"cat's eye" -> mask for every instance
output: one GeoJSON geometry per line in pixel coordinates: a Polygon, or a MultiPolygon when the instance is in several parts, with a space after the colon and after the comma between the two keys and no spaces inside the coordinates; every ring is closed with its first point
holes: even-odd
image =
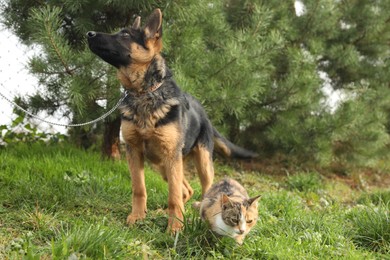
{"type": "Polygon", "coordinates": [[[239,218],[233,218],[235,217],[231,218],[231,221],[232,223],[237,225],[239,222],[239,218]]]}
{"type": "Polygon", "coordinates": [[[253,222],[253,220],[247,220],[246,222],[249,224],[253,222]]]}

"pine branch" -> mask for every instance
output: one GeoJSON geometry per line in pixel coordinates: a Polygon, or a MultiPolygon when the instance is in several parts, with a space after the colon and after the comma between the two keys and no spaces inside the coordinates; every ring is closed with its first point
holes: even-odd
{"type": "Polygon", "coordinates": [[[65,59],[62,55],[56,43],[53,35],[50,21],[47,19],[45,19],[45,27],[47,30],[49,40],[51,45],[60,61],[64,67],[65,68],[65,72],[69,75],[72,76],[75,69],[70,69],[65,59]]]}
{"type": "Polygon", "coordinates": [[[75,67],[75,68],[63,71],[42,71],[43,74],[50,75],[61,75],[66,73],[67,74],[73,75],[76,70],[80,69],[80,67],[75,67]]]}
{"type": "Polygon", "coordinates": [[[309,28],[311,24],[313,19],[314,19],[314,15],[316,14],[318,6],[320,1],[318,0],[317,0],[313,11],[312,11],[307,19],[307,21],[304,27],[303,32],[303,33],[298,41],[298,44],[302,42],[306,37],[309,31],[309,28]]]}
{"type": "Polygon", "coordinates": [[[89,85],[90,85],[103,77],[107,75],[106,71],[105,73],[103,73],[93,78],[89,81],[89,85]]]}
{"type": "Polygon", "coordinates": [[[64,55],[71,51],[69,51],[69,47],[66,41],[57,31],[61,28],[61,24],[63,23],[63,19],[60,18],[61,16],[62,9],[55,7],[46,6],[41,8],[33,9],[31,12],[31,16],[29,19],[32,29],[34,33],[34,40],[42,44],[46,49],[47,47],[47,52],[58,58],[59,62],[65,69],[65,73],[72,76],[76,68],[71,69],[64,55]]]}
{"type": "Polygon", "coordinates": [[[270,105],[279,103],[285,100],[289,100],[286,98],[293,95],[295,95],[299,92],[297,90],[293,91],[293,88],[289,88],[283,93],[281,93],[277,96],[273,98],[269,98],[269,99],[264,101],[264,102],[259,103],[258,105],[262,107],[270,106],[270,105]]]}
{"type": "Polygon", "coordinates": [[[234,63],[237,59],[238,58],[233,58],[233,59],[226,64],[225,64],[220,68],[219,69],[209,76],[209,79],[214,77],[218,75],[221,72],[227,67],[234,63]]]}

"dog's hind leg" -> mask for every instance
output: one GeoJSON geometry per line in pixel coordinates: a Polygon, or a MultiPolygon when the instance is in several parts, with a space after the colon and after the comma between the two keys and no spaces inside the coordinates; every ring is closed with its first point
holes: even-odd
{"type": "MultiPolygon", "coordinates": [[[[184,175],[183,177],[182,194],[183,198],[183,202],[184,204],[191,198],[194,193],[193,189],[192,188],[184,175]]],[[[167,175],[165,172],[163,165],[160,165],[156,166],[162,177],[166,182],[168,182],[167,175]]]]}
{"type": "Polygon", "coordinates": [[[183,195],[183,202],[184,204],[191,198],[194,193],[193,189],[192,188],[186,179],[184,175],[183,177],[183,188],[182,186],[183,192],[182,191],[183,195]]]}
{"type": "Polygon", "coordinates": [[[214,176],[214,171],[212,159],[212,153],[208,148],[201,144],[197,144],[193,151],[194,153],[194,157],[195,165],[197,169],[198,175],[199,176],[202,188],[202,195],[204,195],[211,186],[213,182],[214,176]]]}

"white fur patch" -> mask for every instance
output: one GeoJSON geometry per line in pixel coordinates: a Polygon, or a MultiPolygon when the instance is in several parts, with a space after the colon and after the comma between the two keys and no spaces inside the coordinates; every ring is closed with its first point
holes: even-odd
{"type": "Polygon", "coordinates": [[[241,213],[241,217],[239,225],[240,230],[243,230],[245,234],[246,228],[246,219],[244,215],[242,214],[241,213]]]}
{"type": "Polygon", "coordinates": [[[215,222],[215,226],[213,226],[213,231],[214,231],[220,235],[229,236],[229,237],[233,237],[237,236],[237,233],[236,233],[234,228],[230,226],[229,226],[223,221],[221,213],[216,216],[215,222]]]}
{"type": "MultiPolygon", "coordinates": [[[[218,234],[221,235],[228,236],[234,238],[240,235],[239,233],[239,229],[228,225],[223,221],[222,216],[221,214],[217,214],[215,217],[215,223],[212,227],[212,230],[218,234]]],[[[245,217],[242,217],[240,227],[240,229],[246,231],[246,224],[245,217]]]]}

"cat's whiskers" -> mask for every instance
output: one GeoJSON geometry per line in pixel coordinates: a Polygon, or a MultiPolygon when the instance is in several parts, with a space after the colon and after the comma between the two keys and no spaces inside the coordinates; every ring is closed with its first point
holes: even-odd
{"type": "Polygon", "coordinates": [[[219,214],[222,214],[222,211],[218,212],[212,215],[212,217],[214,217],[219,214]]]}

